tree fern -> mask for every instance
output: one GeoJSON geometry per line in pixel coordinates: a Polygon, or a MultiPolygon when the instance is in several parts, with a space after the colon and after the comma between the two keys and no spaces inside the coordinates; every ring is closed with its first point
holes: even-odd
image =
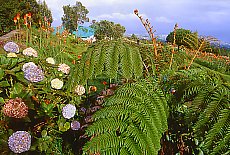
{"type": "Polygon", "coordinates": [[[194,96],[192,102],[190,109],[190,114],[196,117],[196,119],[192,120],[193,127],[196,138],[200,139],[204,143],[202,147],[204,151],[208,154],[225,154],[229,149],[230,120],[229,119],[230,111],[229,106],[230,108],[230,88],[228,83],[223,79],[222,79],[220,74],[215,74],[212,72],[206,71],[206,74],[196,75],[198,78],[189,84],[185,94],[186,98],[189,98],[189,96],[194,96]]]}
{"type": "Polygon", "coordinates": [[[78,81],[82,80],[81,81],[82,84],[86,83],[86,80],[91,78],[91,79],[96,77],[100,75],[106,76],[108,78],[112,79],[116,79],[119,75],[124,78],[129,79],[136,79],[142,76],[142,72],[143,68],[141,55],[138,48],[126,43],[124,43],[120,41],[107,41],[105,42],[100,42],[100,44],[92,45],[94,46],[89,47],[87,51],[83,53],[80,63],[76,64],[76,72],[75,76],[79,79],[78,81]],[[83,70],[83,71],[84,72],[80,73],[77,71],[80,71],[83,70]]]}
{"type": "Polygon", "coordinates": [[[118,89],[115,95],[111,97],[106,101],[104,105],[105,107],[94,114],[94,118],[95,122],[87,129],[86,134],[92,137],[90,141],[86,143],[83,149],[84,154],[91,154],[95,153],[116,155],[119,154],[127,154],[134,155],[147,154],[151,155],[158,154],[158,150],[160,149],[160,141],[162,134],[167,128],[167,109],[166,100],[161,91],[157,89],[156,84],[150,82],[144,81],[139,82],[125,85],[118,89]]]}

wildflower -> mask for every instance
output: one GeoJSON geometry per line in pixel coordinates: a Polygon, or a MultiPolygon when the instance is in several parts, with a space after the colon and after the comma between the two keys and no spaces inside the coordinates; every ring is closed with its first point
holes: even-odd
{"type": "Polygon", "coordinates": [[[78,59],[81,59],[82,55],[78,55],[78,59]]]}
{"type": "Polygon", "coordinates": [[[48,57],[46,60],[47,63],[55,65],[53,64],[55,64],[55,60],[51,57],[48,57]]]}
{"type": "Polygon", "coordinates": [[[18,98],[12,99],[11,99],[4,105],[3,110],[4,114],[9,117],[18,118],[22,118],[26,116],[27,116],[28,112],[28,108],[26,104],[21,100],[23,99],[16,97],[18,98]]]}
{"type": "Polygon", "coordinates": [[[19,47],[16,43],[12,42],[9,42],[4,45],[4,50],[8,52],[17,53],[19,53],[19,47]]]}
{"type": "Polygon", "coordinates": [[[51,87],[55,89],[61,89],[63,86],[63,81],[62,81],[57,78],[56,78],[52,80],[51,83],[51,87]]]}
{"type": "Polygon", "coordinates": [[[105,81],[103,81],[102,84],[105,85],[108,83],[105,81]]]}
{"type": "Polygon", "coordinates": [[[8,53],[7,56],[8,57],[12,58],[13,57],[17,57],[17,54],[13,53],[8,53]]]}
{"type": "Polygon", "coordinates": [[[23,55],[32,56],[37,57],[38,55],[37,56],[37,51],[30,47],[23,50],[23,55]]]}
{"type": "Polygon", "coordinates": [[[77,121],[75,120],[71,122],[71,129],[74,130],[79,130],[80,128],[80,123],[77,121]]]}
{"type": "Polygon", "coordinates": [[[20,153],[25,152],[29,150],[31,145],[31,136],[28,132],[24,131],[18,131],[14,133],[9,137],[8,141],[8,145],[10,149],[11,150],[15,153],[20,153]]]}
{"type": "Polygon", "coordinates": [[[20,18],[20,13],[17,13],[16,17],[18,21],[20,18]]]}
{"type": "Polygon", "coordinates": [[[17,17],[15,15],[14,20],[15,26],[17,22],[17,17]]]}
{"type": "Polygon", "coordinates": [[[58,69],[58,71],[60,71],[66,74],[69,74],[70,70],[70,67],[67,65],[63,63],[64,64],[59,64],[58,69]]]}
{"type": "Polygon", "coordinates": [[[32,15],[30,11],[27,16],[28,16],[28,17],[30,20],[32,15]]]}
{"type": "Polygon", "coordinates": [[[71,104],[69,104],[65,105],[62,109],[62,113],[64,118],[69,119],[73,117],[74,117],[76,111],[76,107],[75,106],[71,104]]]}
{"type": "Polygon", "coordinates": [[[42,70],[32,62],[31,62],[24,64],[22,69],[24,73],[24,77],[31,82],[39,82],[43,80],[44,78],[44,74],[42,70]]]}
{"type": "Polygon", "coordinates": [[[84,86],[80,85],[79,85],[77,86],[76,86],[74,91],[76,91],[74,92],[80,96],[84,94],[85,93],[85,89],[84,86]]]}

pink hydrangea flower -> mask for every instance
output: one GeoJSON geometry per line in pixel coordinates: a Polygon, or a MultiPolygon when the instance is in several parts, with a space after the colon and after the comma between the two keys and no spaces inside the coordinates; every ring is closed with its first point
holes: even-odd
{"type": "Polygon", "coordinates": [[[58,69],[58,71],[60,71],[66,74],[69,74],[70,70],[70,67],[66,64],[62,63],[64,64],[59,64],[58,69]]]}

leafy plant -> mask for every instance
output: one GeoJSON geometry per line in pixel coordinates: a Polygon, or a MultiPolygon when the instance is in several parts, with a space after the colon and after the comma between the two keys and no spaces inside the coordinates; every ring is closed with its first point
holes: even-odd
{"type": "Polygon", "coordinates": [[[83,149],[84,153],[82,154],[91,154],[95,153],[104,154],[131,154],[135,155],[146,154],[158,154],[160,147],[160,141],[162,134],[167,128],[167,121],[168,111],[166,99],[162,92],[160,91],[155,83],[146,80],[142,80],[142,81],[125,85],[118,89],[115,95],[109,98],[105,103],[103,109],[95,113],[94,118],[95,122],[86,130],[86,134],[91,137],[90,141],[86,143],[83,149]]]}
{"type": "Polygon", "coordinates": [[[203,76],[201,76],[197,79],[189,84],[185,92],[185,99],[192,99],[190,108],[189,109],[188,117],[192,122],[192,126],[194,130],[195,137],[201,142],[202,142],[200,146],[203,151],[208,154],[229,154],[229,143],[230,127],[229,123],[230,119],[229,114],[230,116],[230,93],[229,80],[227,81],[221,78],[221,76],[212,72],[206,72],[206,74],[198,74],[203,76]]]}

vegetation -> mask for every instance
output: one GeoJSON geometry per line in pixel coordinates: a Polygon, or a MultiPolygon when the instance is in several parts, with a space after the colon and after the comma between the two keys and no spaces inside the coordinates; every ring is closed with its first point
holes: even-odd
{"type": "Polygon", "coordinates": [[[118,39],[122,37],[126,30],[125,31],[125,27],[120,25],[121,24],[116,24],[113,22],[105,20],[102,20],[102,21],[94,23],[91,27],[95,29],[95,34],[96,38],[100,40],[103,39],[107,38],[110,39],[118,39]]]}
{"type": "Polygon", "coordinates": [[[0,11],[0,35],[2,35],[15,29],[16,28],[14,27],[19,28],[18,25],[23,25],[23,18],[26,14],[30,13],[32,17],[33,22],[33,26],[39,27],[39,21],[44,21],[44,17],[50,24],[53,21],[51,12],[47,6],[45,1],[41,2],[42,1],[37,2],[36,0],[8,0],[10,1],[1,0],[0,2],[1,6],[0,11]],[[16,18],[17,16],[18,20],[15,24],[14,21],[14,17],[16,18]]]}
{"type": "MultiPolygon", "coordinates": [[[[185,30],[187,29],[179,28],[181,29],[177,29],[176,32],[175,42],[178,47],[178,51],[179,51],[179,47],[182,45],[185,45],[184,41],[183,43],[183,39],[187,34],[191,34],[193,33],[189,30],[185,30]]],[[[173,44],[174,40],[174,36],[173,38],[174,32],[170,32],[170,34],[166,37],[166,41],[172,44],[173,44]]],[[[198,37],[197,38],[198,40],[198,37]]]]}
{"type": "MultiPolygon", "coordinates": [[[[94,43],[85,42],[79,38],[75,39],[67,30],[61,33],[53,34],[48,20],[42,21],[37,28],[36,16],[28,16],[19,22],[27,23],[20,28],[20,33],[11,35],[10,38],[0,40],[0,147],[1,154],[70,154],[109,154],[113,155],[122,154],[138,155],[143,154],[150,155],[165,154],[169,155],[180,154],[229,154],[230,88],[230,61],[228,55],[215,55],[210,46],[217,39],[210,37],[199,37],[197,33],[181,29],[175,25],[173,33],[173,42],[164,44],[155,40],[154,31],[145,26],[147,22],[140,18],[136,9],[135,14],[139,17],[147,30],[152,37],[150,42],[138,44],[122,36],[126,29],[120,25],[107,21],[96,22],[93,26],[99,39],[94,43]],[[176,50],[175,45],[181,46],[183,43],[184,47],[176,50]],[[17,141],[23,137],[24,141],[17,141]]],[[[66,6],[70,10],[77,7],[66,6]]],[[[48,10],[44,2],[42,6],[48,10]]],[[[8,3],[13,5],[12,0],[8,3]]]]}
{"type": "Polygon", "coordinates": [[[86,21],[89,21],[89,18],[88,20],[87,15],[89,12],[85,6],[83,6],[81,2],[77,1],[75,5],[74,6],[66,5],[68,6],[63,6],[64,16],[63,14],[62,20],[63,24],[66,29],[70,30],[70,32],[77,31],[78,27],[78,24],[82,24],[86,21]]]}

